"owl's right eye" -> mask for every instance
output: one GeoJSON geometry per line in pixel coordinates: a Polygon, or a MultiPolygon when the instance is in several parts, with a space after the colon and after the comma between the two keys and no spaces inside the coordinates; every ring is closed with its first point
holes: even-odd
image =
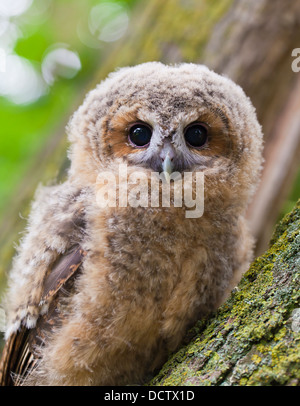
{"type": "Polygon", "coordinates": [[[129,133],[128,138],[131,144],[136,147],[145,147],[149,145],[151,139],[152,133],[152,128],[145,124],[139,123],[134,125],[129,129],[129,133]]]}

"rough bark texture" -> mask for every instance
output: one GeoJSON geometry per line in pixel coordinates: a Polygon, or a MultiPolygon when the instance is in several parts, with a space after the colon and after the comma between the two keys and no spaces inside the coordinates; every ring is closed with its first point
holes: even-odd
{"type": "Polygon", "coordinates": [[[150,385],[197,385],[201,386],[214,385],[300,385],[300,241],[300,199],[295,209],[278,224],[271,241],[269,250],[259,258],[255,260],[232,295],[214,316],[197,324],[189,333],[190,342],[171,357],[156,377],[151,381],[150,385]]]}

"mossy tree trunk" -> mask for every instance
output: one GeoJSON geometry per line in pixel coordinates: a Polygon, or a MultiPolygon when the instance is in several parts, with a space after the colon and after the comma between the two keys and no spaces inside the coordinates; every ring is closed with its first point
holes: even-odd
{"type": "Polygon", "coordinates": [[[273,385],[300,385],[300,199],[295,209],[280,222],[271,241],[269,250],[263,255],[255,260],[232,295],[214,316],[198,323],[189,333],[189,343],[173,355],[150,384],[155,385],[273,385]]]}

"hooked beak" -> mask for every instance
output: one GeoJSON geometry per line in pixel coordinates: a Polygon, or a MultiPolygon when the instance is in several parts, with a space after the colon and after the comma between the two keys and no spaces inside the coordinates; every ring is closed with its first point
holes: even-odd
{"type": "Polygon", "coordinates": [[[170,157],[169,152],[168,152],[165,157],[163,161],[162,166],[163,172],[166,172],[169,176],[173,172],[174,166],[174,165],[171,158],[170,157]]]}

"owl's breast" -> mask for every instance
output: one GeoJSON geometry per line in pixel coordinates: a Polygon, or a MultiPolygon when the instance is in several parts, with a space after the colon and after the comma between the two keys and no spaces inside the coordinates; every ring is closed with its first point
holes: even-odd
{"type": "Polygon", "coordinates": [[[80,292],[75,299],[77,308],[81,308],[82,318],[89,314],[93,319],[93,328],[97,337],[101,337],[101,343],[110,353],[124,351],[124,355],[134,353],[136,358],[140,353],[142,365],[153,360],[153,354],[157,354],[158,364],[165,355],[165,350],[172,351],[177,347],[189,327],[202,315],[213,309],[218,298],[218,273],[224,270],[224,262],[221,266],[214,259],[217,253],[212,257],[207,247],[208,241],[203,223],[196,223],[194,219],[186,219],[172,211],[146,210],[142,208],[125,208],[100,215],[98,211],[91,212],[87,220],[88,237],[83,247],[88,253],[83,264],[83,271],[78,284],[80,292]]]}

